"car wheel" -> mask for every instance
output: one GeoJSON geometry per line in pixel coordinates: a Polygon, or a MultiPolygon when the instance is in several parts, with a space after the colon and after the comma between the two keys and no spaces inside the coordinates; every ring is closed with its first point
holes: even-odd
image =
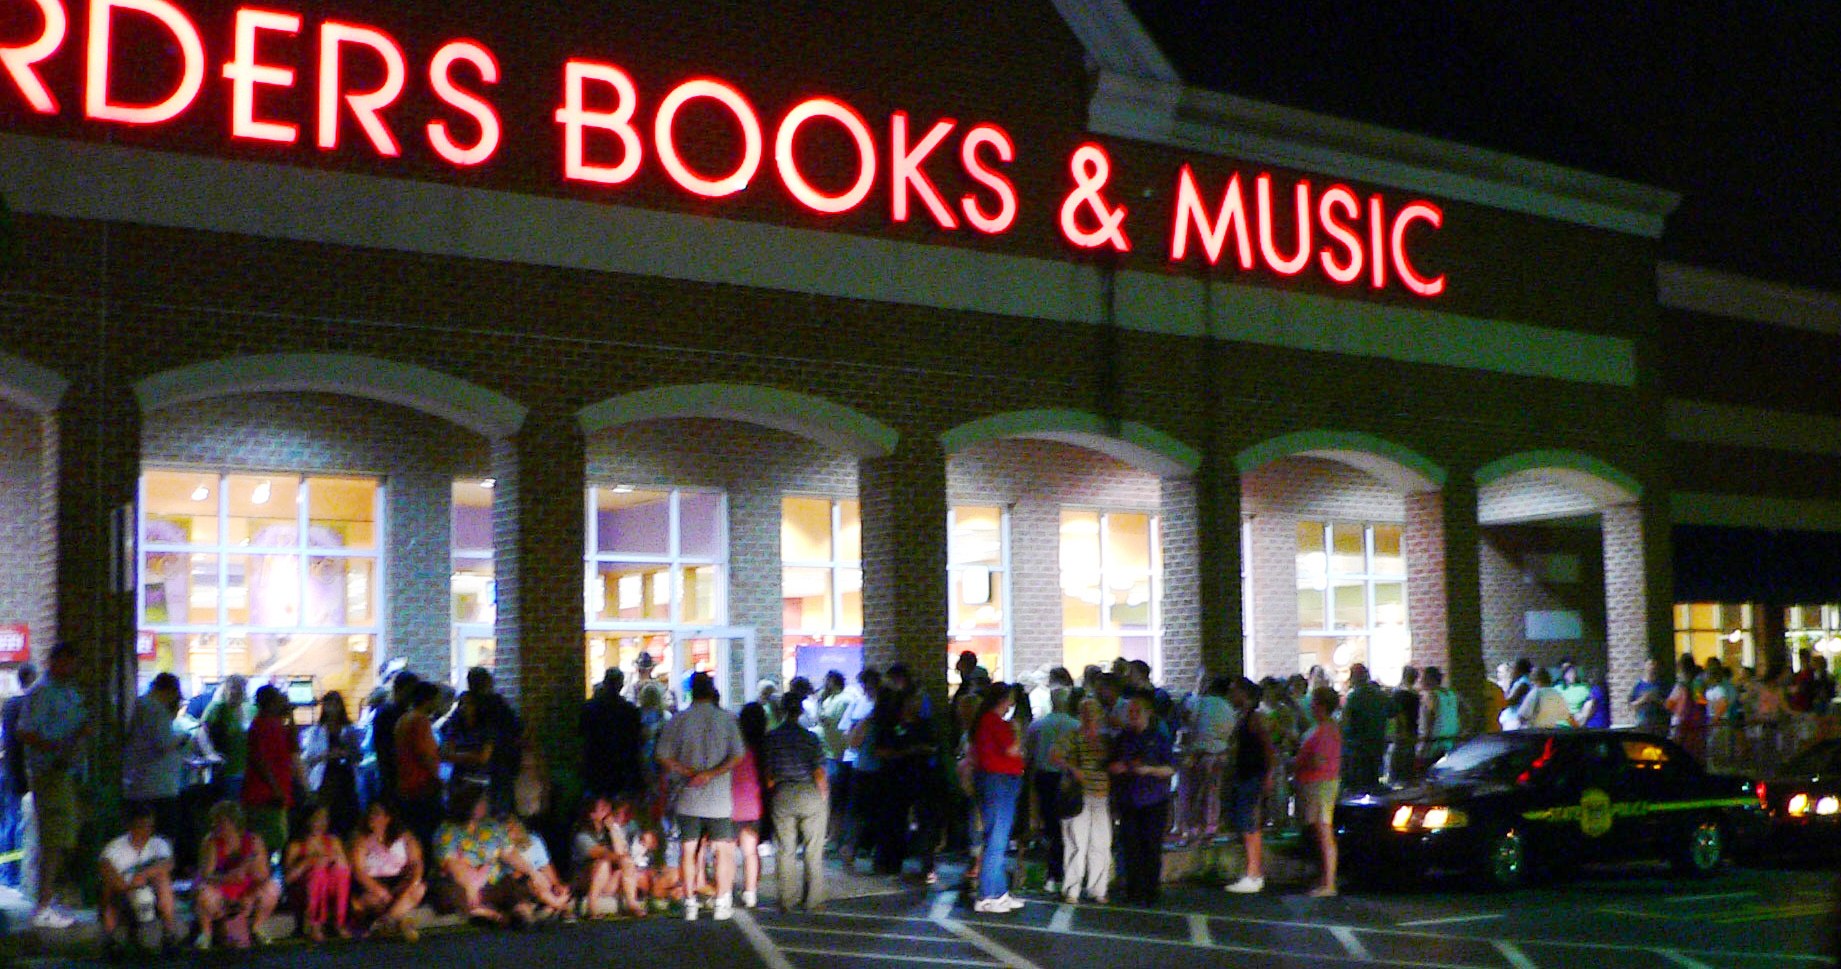
{"type": "Polygon", "coordinates": [[[1710,818],[1703,818],[1692,823],[1685,832],[1674,859],[1676,869],[1683,874],[1698,877],[1709,875],[1717,869],[1725,857],[1725,836],[1718,822],[1710,818]]]}
{"type": "Polygon", "coordinates": [[[1487,842],[1484,873],[1490,886],[1503,889],[1517,888],[1527,883],[1529,876],[1529,863],[1525,838],[1520,829],[1508,828],[1496,834],[1487,842]]]}

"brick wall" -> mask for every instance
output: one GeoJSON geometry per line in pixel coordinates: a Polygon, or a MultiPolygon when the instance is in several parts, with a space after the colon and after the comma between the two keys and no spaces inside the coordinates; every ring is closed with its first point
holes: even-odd
{"type": "Polygon", "coordinates": [[[1598,528],[1524,525],[1483,528],[1480,557],[1485,669],[1493,676],[1498,665],[1526,656],[1540,665],[1552,665],[1566,656],[1595,671],[1604,670],[1606,589],[1602,542],[1598,528]],[[1538,610],[1579,612],[1583,634],[1577,639],[1531,641],[1527,636],[1526,613],[1538,610]],[[1577,563],[1576,581],[1565,581],[1551,573],[1543,557],[1564,556],[1577,563]]]}
{"type": "Polygon", "coordinates": [[[0,625],[27,624],[33,652],[38,655],[56,641],[56,550],[55,451],[50,420],[0,400],[0,562],[7,563],[0,571],[0,625]]]}

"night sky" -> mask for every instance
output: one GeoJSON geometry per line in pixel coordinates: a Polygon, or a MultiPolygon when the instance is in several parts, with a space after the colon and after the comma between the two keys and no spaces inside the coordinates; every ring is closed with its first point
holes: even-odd
{"type": "Polygon", "coordinates": [[[1131,5],[1190,83],[1244,96],[1486,147],[1672,189],[1685,196],[1664,237],[1664,258],[1841,291],[1841,3],[1825,0],[1774,2],[1598,2],[1587,4],[1472,2],[1437,4],[1311,0],[1130,0],[1131,5]]]}

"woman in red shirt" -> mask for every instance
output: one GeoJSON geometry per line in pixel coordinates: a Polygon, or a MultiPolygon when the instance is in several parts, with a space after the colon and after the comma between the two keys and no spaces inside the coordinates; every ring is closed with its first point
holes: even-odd
{"type": "Polygon", "coordinates": [[[396,774],[401,814],[405,825],[425,846],[430,845],[442,818],[441,789],[439,775],[439,751],[432,727],[432,718],[439,699],[439,690],[433,683],[423,682],[415,685],[410,694],[410,709],[398,722],[395,729],[396,774]]]}
{"type": "Polygon", "coordinates": [[[993,683],[986,689],[974,727],[971,752],[976,775],[976,788],[984,825],[984,842],[975,911],[983,913],[1008,913],[1024,906],[1008,893],[1005,859],[1024,771],[1024,760],[1021,740],[1015,726],[1007,719],[1013,708],[1012,692],[1006,683],[993,683]]]}
{"type": "Polygon", "coordinates": [[[1331,688],[1319,688],[1311,693],[1311,712],[1316,725],[1305,736],[1296,756],[1295,765],[1297,790],[1305,823],[1312,829],[1318,841],[1322,863],[1322,878],[1320,884],[1308,893],[1313,897],[1324,897],[1337,895],[1337,853],[1333,817],[1340,786],[1342,735],[1336,716],[1340,704],[1338,695],[1331,688]]]}

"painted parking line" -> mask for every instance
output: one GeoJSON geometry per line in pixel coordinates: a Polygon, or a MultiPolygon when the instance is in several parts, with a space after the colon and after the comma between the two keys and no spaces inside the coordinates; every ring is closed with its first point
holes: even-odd
{"type": "MultiPolygon", "coordinates": [[[[826,949],[802,947],[781,947],[782,952],[790,954],[831,958],[849,958],[854,965],[884,960],[907,964],[921,964],[971,967],[975,969],[1005,969],[1005,963],[982,960],[973,960],[949,957],[939,957],[889,953],[842,953],[835,949],[826,949]]],[[[1023,969],[1012,965],[1009,969],[1023,969]]]]}
{"type": "Polygon", "coordinates": [[[1359,961],[1370,961],[1372,957],[1352,928],[1344,926],[1333,926],[1328,929],[1330,933],[1343,948],[1350,958],[1359,961]]]}
{"type": "Polygon", "coordinates": [[[1833,913],[1834,903],[1825,901],[1774,905],[1756,905],[1730,913],[1700,916],[1697,920],[1710,924],[1725,925],[1807,918],[1833,913]]]}
{"type": "Polygon", "coordinates": [[[1073,905],[1063,904],[1058,906],[1048,925],[1048,930],[1056,932],[1067,932],[1071,929],[1075,910],[1073,905]]]}
{"type": "Polygon", "coordinates": [[[771,939],[749,911],[744,909],[735,913],[734,922],[767,969],[794,969],[785,954],[771,939]]]}
{"type": "Polygon", "coordinates": [[[1196,914],[1189,914],[1187,918],[1191,944],[1198,947],[1211,948],[1214,944],[1211,931],[1207,917],[1196,914]]]}
{"type": "Polygon", "coordinates": [[[1754,891],[1736,891],[1680,896],[1670,896],[1660,899],[1665,904],[1676,905],[1756,897],[1758,893],[1754,891]]]}
{"type": "Polygon", "coordinates": [[[1501,919],[1506,917],[1506,913],[1481,913],[1475,914],[1450,916],[1409,921],[1397,923],[1402,928],[1435,926],[1501,919]]]}
{"type": "Polygon", "coordinates": [[[910,933],[865,931],[858,929],[831,929],[800,925],[767,924],[762,927],[766,932],[783,935],[809,934],[846,937],[857,940],[868,939],[944,944],[962,944],[961,940],[949,935],[923,935],[910,933]]]}
{"type": "Polygon", "coordinates": [[[1684,969],[1715,969],[1712,965],[1690,957],[1671,949],[1656,949],[1655,952],[1659,955],[1684,969]]]}
{"type": "Polygon", "coordinates": [[[936,924],[980,949],[1008,969],[1042,969],[1033,962],[965,923],[949,918],[936,919],[936,924]]]}
{"type": "Polygon", "coordinates": [[[1502,957],[1515,969],[1539,969],[1539,965],[1518,946],[1511,942],[1495,941],[1492,945],[1502,957]]]}

